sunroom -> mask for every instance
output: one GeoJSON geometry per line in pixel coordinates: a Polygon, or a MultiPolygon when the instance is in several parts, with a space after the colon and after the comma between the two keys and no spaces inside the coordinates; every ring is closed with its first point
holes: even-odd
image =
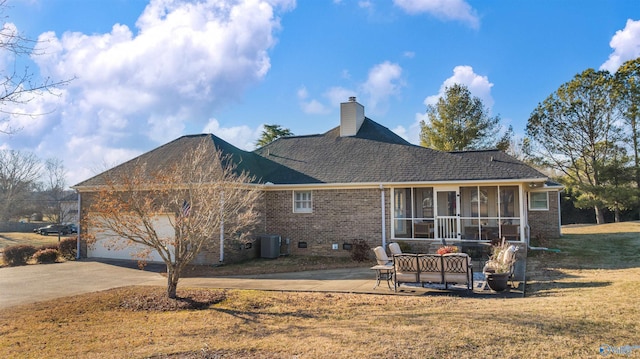
{"type": "Polygon", "coordinates": [[[392,236],[394,240],[451,241],[470,242],[489,241],[502,238],[512,241],[524,241],[526,232],[522,229],[526,227],[523,185],[519,184],[496,185],[432,186],[392,188],[392,236]]]}

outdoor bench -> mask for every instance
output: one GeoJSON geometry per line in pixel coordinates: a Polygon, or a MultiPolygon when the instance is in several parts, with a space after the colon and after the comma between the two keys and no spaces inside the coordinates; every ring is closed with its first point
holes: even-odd
{"type": "Polygon", "coordinates": [[[442,255],[436,254],[410,254],[404,253],[393,255],[394,277],[394,289],[396,292],[400,284],[418,284],[424,286],[426,283],[443,284],[447,290],[449,284],[466,284],[468,290],[473,290],[473,271],[471,263],[471,258],[465,253],[450,253],[442,255]]]}

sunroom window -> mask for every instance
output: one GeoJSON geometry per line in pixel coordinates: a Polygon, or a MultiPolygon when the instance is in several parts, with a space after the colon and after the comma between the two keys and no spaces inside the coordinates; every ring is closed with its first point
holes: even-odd
{"type": "Polygon", "coordinates": [[[520,238],[519,195],[518,186],[469,186],[471,187],[460,187],[461,199],[461,238],[469,240],[491,240],[504,237],[511,240],[516,240],[520,238]]]}
{"type": "Polygon", "coordinates": [[[434,200],[432,187],[427,187],[423,188],[400,188],[394,190],[394,238],[434,238],[434,200]]]}

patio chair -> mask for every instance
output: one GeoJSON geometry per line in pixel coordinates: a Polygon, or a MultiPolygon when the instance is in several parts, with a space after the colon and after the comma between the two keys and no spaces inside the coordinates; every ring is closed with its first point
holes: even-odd
{"type": "Polygon", "coordinates": [[[518,240],[519,238],[519,225],[503,224],[501,227],[502,233],[502,237],[508,240],[518,240]]]}
{"type": "Polygon", "coordinates": [[[379,285],[381,280],[386,280],[388,286],[391,290],[391,283],[393,280],[393,273],[394,271],[393,260],[387,256],[385,250],[382,246],[378,246],[373,249],[376,256],[377,265],[369,268],[376,271],[376,283],[373,289],[376,289],[379,285]]]}
{"type": "Polygon", "coordinates": [[[388,247],[392,255],[398,255],[403,254],[401,249],[398,243],[394,242],[390,243],[389,243],[388,247]]]}
{"type": "Polygon", "coordinates": [[[386,252],[384,248],[382,246],[378,246],[373,249],[373,250],[376,256],[376,260],[378,265],[392,265],[393,263],[392,259],[388,257],[386,252]]]}

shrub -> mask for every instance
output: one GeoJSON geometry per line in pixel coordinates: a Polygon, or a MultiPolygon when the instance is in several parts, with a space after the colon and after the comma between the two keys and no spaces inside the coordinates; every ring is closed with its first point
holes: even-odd
{"type": "Polygon", "coordinates": [[[28,261],[33,255],[37,251],[35,247],[30,245],[14,245],[16,246],[11,246],[4,249],[3,258],[5,263],[10,266],[26,265],[28,261]]]}
{"type": "Polygon", "coordinates": [[[75,237],[69,237],[61,240],[58,246],[58,249],[62,257],[63,257],[67,260],[72,260],[76,258],[77,242],[75,237]]]}
{"type": "Polygon", "coordinates": [[[41,249],[36,252],[33,256],[33,257],[37,263],[55,263],[60,253],[57,249],[47,248],[45,249],[41,249]]]}
{"type": "Polygon", "coordinates": [[[401,251],[404,253],[410,253],[412,252],[412,248],[410,244],[406,242],[400,241],[401,242],[397,242],[400,247],[401,251]]]}
{"type": "Polygon", "coordinates": [[[46,244],[36,248],[37,251],[48,249],[51,249],[58,250],[58,244],[46,244]]]}
{"type": "Polygon", "coordinates": [[[367,261],[370,257],[371,248],[365,240],[359,239],[355,239],[353,243],[351,255],[352,260],[359,262],[367,261]]]}

